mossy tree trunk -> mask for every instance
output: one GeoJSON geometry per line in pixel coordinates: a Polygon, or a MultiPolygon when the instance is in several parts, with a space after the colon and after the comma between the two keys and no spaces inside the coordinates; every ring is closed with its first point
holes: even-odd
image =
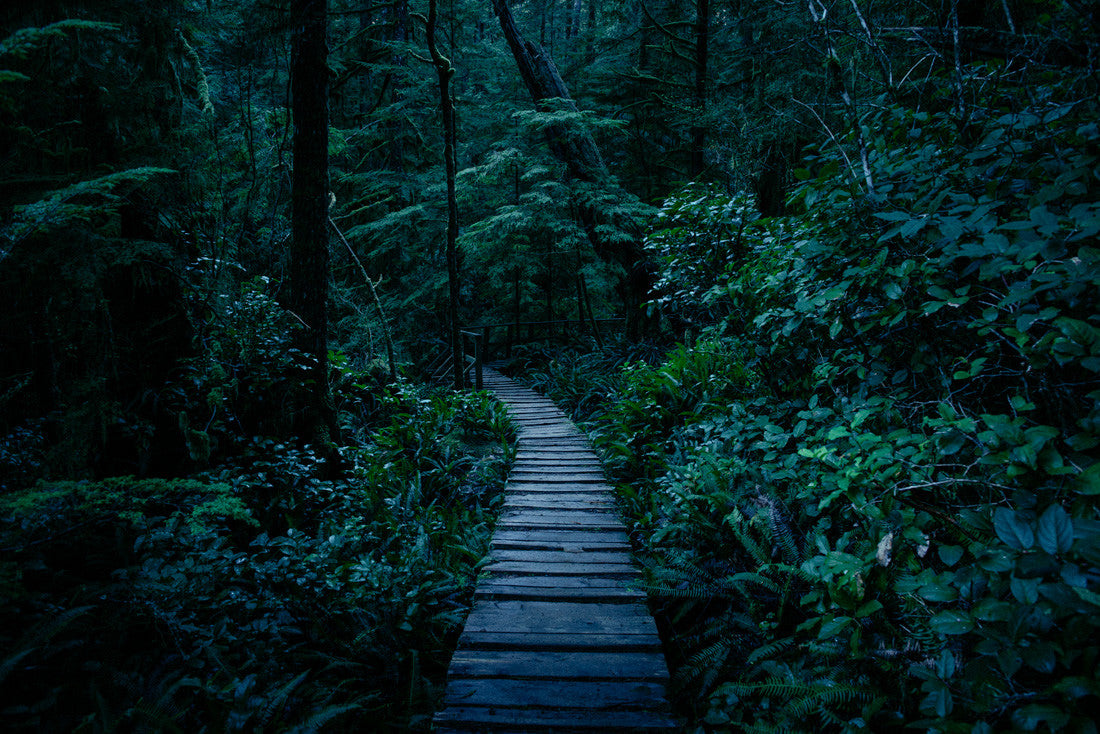
{"type": "MultiPolygon", "coordinates": [[[[640,236],[601,238],[597,231],[602,218],[595,204],[584,202],[578,208],[578,217],[595,251],[601,258],[618,264],[627,272],[620,289],[627,312],[628,331],[631,336],[638,336],[641,329],[641,305],[646,299],[654,281],[652,269],[642,247],[640,236]]],[[[550,55],[538,45],[525,39],[519,30],[506,0],[492,0],[492,5],[523,81],[536,105],[542,110],[547,110],[549,100],[563,100],[569,109],[576,110],[576,106],[550,55]]],[[[592,135],[586,130],[567,129],[551,124],[546,131],[551,151],[566,167],[571,178],[584,183],[613,185],[608,170],[592,135]]]]}
{"type": "Polygon", "coordinates": [[[299,430],[306,437],[323,443],[336,438],[336,418],[328,377],[328,315],[327,311],[329,266],[328,233],[328,135],[327,0],[291,0],[292,68],[291,73],[292,115],[294,120],[292,190],[292,235],[289,276],[289,307],[302,324],[297,337],[297,346],[312,359],[310,383],[303,405],[304,414],[299,430]]]}
{"type": "Polygon", "coordinates": [[[455,385],[459,390],[465,386],[465,362],[459,320],[459,299],[460,281],[457,244],[458,226],[456,183],[457,172],[455,118],[454,104],[450,91],[450,81],[455,71],[449,59],[440,54],[436,40],[437,14],[437,0],[430,0],[426,32],[430,55],[437,73],[444,133],[444,149],[448,219],[446,249],[449,290],[448,315],[455,385]]]}

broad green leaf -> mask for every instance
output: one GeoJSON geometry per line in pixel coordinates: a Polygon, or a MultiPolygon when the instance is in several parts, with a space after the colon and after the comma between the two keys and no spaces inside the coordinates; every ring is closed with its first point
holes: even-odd
{"type": "Polygon", "coordinates": [[[994,528],[997,535],[1005,544],[1018,550],[1028,550],[1034,545],[1035,538],[1031,525],[1016,512],[1007,508],[999,507],[994,511],[994,528]]]}
{"type": "Polygon", "coordinates": [[[874,214],[875,217],[889,222],[901,222],[908,221],[912,218],[910,213],[902,211],[895,211],[891,212],[879,212],[874,214]]]}
{"type": "Polygon", "coordinates": [[[949,567],[954,566],[962,557],[964,550],[961,546],[953,545],[941,545],[937,547],[937,552],[942,562],[949,567]]]}
{"type": "Polygon", "coordinates": [[[1010,586],[1013,596],[1022,604],[1033,604],[1038,601],[1039,593],[1039,587],[1042,581],[1040,578],[1028,579],[1020,579],[1013,576],[1010,581],[1010,586]]]}
{"type": "Polygon", "coordinates": [[[911,219],[901,226],[900,231],[901,236],[906,239],[910,239],[920,231],[925,225],[928,220],[924,217],[919,217],[917,218],[911,219]]]}
{"type": "Polygon", "coordinates": [[[988,597],[983,599],[974,605],[972,612],[976,618],[982,621],[996,621],[1001,622],[1008,621],[1011,617],[1013,610],[1016,608],[1014,604],[993,598],[988,597]]]}
{"type": "Polygon", "coordinates": [[[1074,489],[1081,494],[1091,496],[1100,494],[1100,461],[1098,461],[1076,477],[1073,481],[1074,489]]]}
{"type": "Polygon", "coordinates": [[[1072,521],[1061,505],[1051,505],[1039,518],[1036,536],[1040,547],[1049,554],[1063,553],[1069,550],[1073,543],[1073,526],[1072,521]]]}
{"type": "Polygon", "coordinates": [[[1046,724],[1042,728],[1053,732],[1062,730],[1069,722],[1069,715],[1064,711],[1056,706],[1049,704],[1030,704],[1012,712],[1012,722],[1020,728],[1026,731],[1034,731],[1040,729],[1040,724],[1046,724]]]}
{"type": "Polygon", "coordinates": [[[941,580],[937,579],[936,581],[924,585],[918,591],[919,596],[929,601],[936,602],[950,602],[958,599],[958,592],[956,588],[941,580]]]}
{"type": "Polygon", "coordinates": [[[930,623],[931,628],[936,632],[941,634],[952,635],[964,634],[971,631],[974,627],[974,622],[970,615],[961,611],[950,610],[941,612],[931,618],[930,623]]]}
{"type": "Polygon", "coordinates": [[[865,603],[856,610],[855,614],[855,618],[860,619],[867,617],[879,611],[883,608],[883,604],[877,600],[872,600],[865,603]]]}

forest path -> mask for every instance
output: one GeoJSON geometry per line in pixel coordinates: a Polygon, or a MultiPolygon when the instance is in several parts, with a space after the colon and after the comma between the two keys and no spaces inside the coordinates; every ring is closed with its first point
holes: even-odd
{"type": "Polygon", "coordinates": [[[632,563],[629,543],[600,463],[582,432],[549,400],[490,369],[485,371],[484,386],[505,403],[519,428],[518,453],[507,483],[505,504],[492,539],[488,575],[478,585],[473,606],[450,665],[444,707],[435,717],[436,732],[667,732],[677,729],[666,697],[668,671],[654,622],[645,605],[645,594],[629,586],[640,574],[632,563]]]}

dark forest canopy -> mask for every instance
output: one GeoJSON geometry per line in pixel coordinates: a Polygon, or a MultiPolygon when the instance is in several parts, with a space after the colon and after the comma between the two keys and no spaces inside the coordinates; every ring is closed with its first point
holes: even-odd
{"type": "Polygon", "coordinates": [[[460,325],[587,318],[574,344],[516,348],[512,371],[538,384],[585,421],[614,474],[638,550],[652,565],[651,594],[678,682],[679,714],[701,730],[1097,731],[1100,599],[1100,246],[1100,7],[1088,0],[807,0],[448,0],[209,2],[197,0],[19,0],[0,7],[0,729],[16,731],[213,730],[426,729],[496,508],[513,438],[500,409],[484,396],[432,386],[425,373],[460,325]],[[631,338],[590,328],[598,318],[625,318],[631,338]]]}

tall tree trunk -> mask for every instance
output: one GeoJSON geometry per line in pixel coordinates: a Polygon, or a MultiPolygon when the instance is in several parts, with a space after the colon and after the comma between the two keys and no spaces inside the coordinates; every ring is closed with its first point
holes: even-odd
{"type": "Polygon", "coordinates": [[[448,318],[450,323],[450,337],[456,389],[465,387],[465,362],[459,323],[459,270],[457,246],[458,226],[456,180],[457,175],[455,117],[453,101],[450,91],[450,81],[455,71],[450,61],[439,52],[436,41],[437,13],[437,0],[430,0],[427,22],[427,42],[432,60],[437,72],[444,132],[444,148],[448,217],[446,250],[449,290],[448,318]]]}
{"type": "MultiPolygon", "coordinates": [[[[654,281],[654,274],[637,235],[612,241],[602,241],[596,232],[600,214],[592,204],[582,203],[578,209],[579,218],[596,253],[603,259],[618,263],[628,273],[620,291],[627,310],[628,332],[637,337],[641,327],[641,307],[654,281]]],[[[541,47],[524,39],[516,24],[506,0],[492,0],[492,4],[523,81],[537,107],[546,111],[550,99],[560,99],[570,111],[577,109],[552,59],[541,47]]],[[[565,164],[571,178],[586,183],[611,183],[608,171],[593,137],[586,130],[567,130],[558,126],[549,126],[547,133],[552,154],[565,164]]]]}
{"type": "Polygon", "coordinates": [[[327,310],[329,263],[327,223],[328,201],[328,119],[327,0],[291,0],[292,63],[292,114],[294,119],[292,190],[292,232],[289,301],[291,309],[299,318],[303,327],[298,333],[298,347],[315,361],[311,367],[313,384],[306,400],[305,431],[312,439],[324,442],[337,439],[337,423],[328,379],[327,310]]]}
{"type": "Polygon", "coordinates": [[[706,129],[702,119],[706,109],[706,85],[708,60],[709,23],[710,17],[709,0],[697,0],[697,10],[695,28],[695,76],[693,93],[696,118],[691,130],[692,145],[691,150],[691,174],[694,179],[701,174],[705,166],[705,137],[706,129]]]}
{"type": "MultiPolygon", "coordinates": [[[[405,170],[405,143],[408,133],[406,129],[407,121],[403,116],[393,115],[387,124],[391,132],[388,154],[388,164],[391,170],[400,172],[405,170]]],[[[396,49],[402,49],[404,44],[409,40],[408,15],[408,0],[396,0],[390,10],[392,14],[392,26],[391,39],[396,49]]],[[[405,53],[401,51],[395,51],[391,61],[394,71],[390,71],[390,77],[387,81],[391,96],[390,103],[399,108],[404,102],[405,89],[399,78],[408,63],[405,53]]]]}
{"type": "MultiPolygon", "coordinates": [[[[524,39],[516,24],[506,0],[492,0],[494,9],[523,81],[536,105],[542,110],[548,109],[547,100],[561,99],[569,110],[577,109],[553,61],[541,47],[524,39]]],[[[559,126],[550,126],[547,131],[552,151],[567,167],[571,176],[579,181],[596,182],[605,179],[608,173],[600,152],[591,135],[584,132],[567,130],[559,126]]]]}

